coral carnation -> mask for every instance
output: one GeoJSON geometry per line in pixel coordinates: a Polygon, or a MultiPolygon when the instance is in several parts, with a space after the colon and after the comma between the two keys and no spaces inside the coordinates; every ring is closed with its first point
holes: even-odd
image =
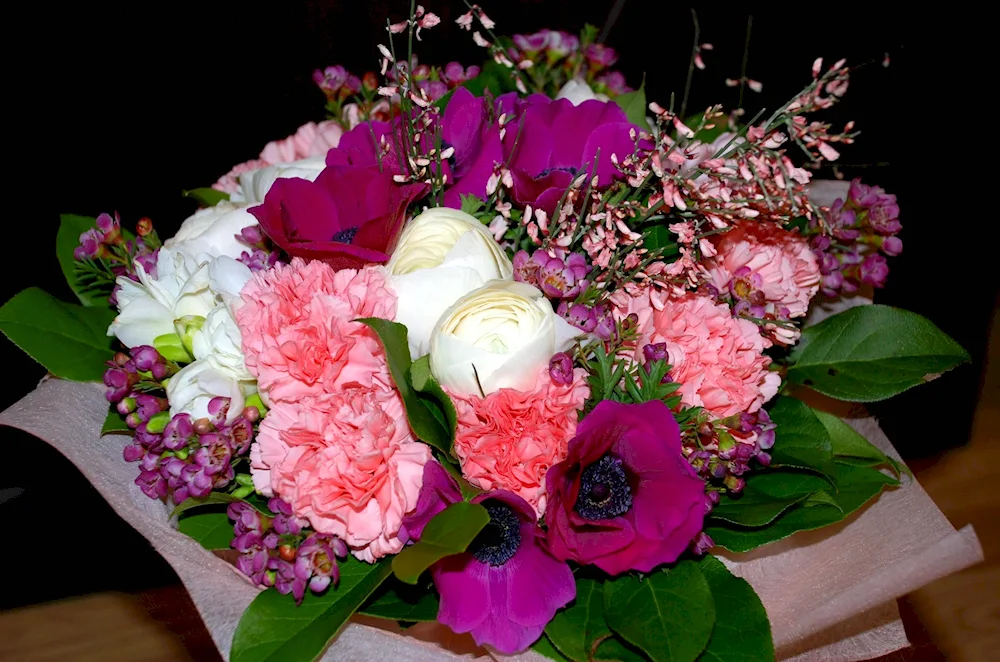
{"type": "Polygon", "coordinates": [[[242,290],[242,304],[237,312],[247,368],[257,377],[259,390],[267,402],[296,402],[302,397],[335,391],[350,385],[372,386],[374,382],[391,384],[382,346],[371,328],[354,320],[361,317],[395,318],[396,296],[388,286],[384,269],[376,266],[335,271],[323,262],[294,258],[289,265],[277,265],[274,269],[257,272],[242,290]]]}
{"type": "Polygon", "coordinates": [[[262,150],[260,158],[272,164],[292,162],[311,157],[325,156],[331,148],[337,147],[344,132],[342,127],[336,122],[328,120],[318,123],[308,122],[300,127],[295,134],[283,139],[270,142],[262,150]]]}
{"type": "Polygon", "coordinates": [[[763,305],[773,307],[773,311],[786,318],[794,318],[806,315],[811,298],[818,292],[820,281],[820,271],[817,259],[805,239],[798,234],[772,224],[745,220],[714,242],[718,254],[706,262],[712,284],[721,291],[729,291],[735,299],[748,300],[751,305],[763,305]],[[760,290],[759,300],[754,300],[753,289],[760,290]],[[750,286],[741,287],[741,281],[750,286]]]}
{"type": "Polygon", "coordinates": [[[544,513],[546,502],[544,477],[548,468],[566,458],[568,442],[575,434],[578,412],[589,395],[584,369],[575,369],[573,383],[563,386],[552,383],[547,366],[540,371],[533,391],[521,391],[503,387],[484,398],[473,395],[451,394],[458,413],[458,427],[454,447],[462,466],[463,474],[470,483],[484,490],[504,489],[515,493],[529,503],[540,516],[544,513]]]}
{"type": "Polygon", "coordinates": [[[407,540],[405,532],[401,533],[402,517],[415,508],[423,480],[424,466],[431,457],[430,447],[414,440],[407,425],[403,406],[398,393],[393,387],[376,384],[370,388],[348,387],[339,392],[304,398],[297,402],[278,402],[262,421],[256,441],[251,450],[251,465],[255,486],[266,496],[276,495],[291,505],[295,515],[307,519],[316,531],[337,536],[344,540],[357,558],[368,562],[400,551],[407,540]]]}
{"type": "MultiPolygon", "coordinates": [[[[638,328],[643,336],[636,346],[640,348],[649,343],[665,343],[673,380],[681,384],[679,391],[684,405],[702,407],[715,417],[722,418],[743,412],[755,412],[776,393],[780,383],[779,374],[767,371],[771,360],[762,354],[764,342],[756,326],[752,322],[732,317],[728,306],[698,295],[688,295],[675,299],[660,300],[656,292],[631,300],[629,311],[638,314],[638,328]]],[[[641,348],[637,353],[637,359],[642,360],[641,348]]]]}

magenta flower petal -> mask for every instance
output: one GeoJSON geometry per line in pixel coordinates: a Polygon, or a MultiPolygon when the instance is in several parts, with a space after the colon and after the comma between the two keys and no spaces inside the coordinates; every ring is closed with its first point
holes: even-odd
{"type": "Polygon", "coordinates": [[[424,527],[435,516],[451,504],[462,500],[462,495],[454,478],[436,461],[429,461],[424,465],[422,486],[415,509],[403,519],[403,526],[412,540],[419,540],[424,527]]]}
{"type": "Polygon", "coordinates": [[[477,561],[473,555],[467,553],[444,558],[432,567],[432,574],[435,586],[442,597],[437,620],[458,633],[469,632],[477,628],[485,621],[491,610],[490,579],[491,575],[490,566],[477,561]]]}

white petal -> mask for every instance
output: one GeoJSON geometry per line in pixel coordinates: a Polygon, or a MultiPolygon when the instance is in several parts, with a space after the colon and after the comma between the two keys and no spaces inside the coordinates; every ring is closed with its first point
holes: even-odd
{"type": "Polygon", "coordinates": [[[142,345],[153,345],[153,340],[160,335],[175,333],[173,321],[174,317],[172,312],[149,296],[133,298],[112,323],[109,329],[109,335],[114,335],[125,345],[130,348],[142,345]]]}

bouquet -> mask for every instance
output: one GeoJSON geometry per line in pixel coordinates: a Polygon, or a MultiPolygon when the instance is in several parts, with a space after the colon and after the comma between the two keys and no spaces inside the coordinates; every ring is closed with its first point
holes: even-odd
{"type": "MultiPolygon", "coordinates": [[[[118,462],[134,463],[134,486],[185,535],[231,559],[248,582],[261,589],[240,618],[229,647],[231,660],[315,660],[352,617],[441,625],[499,657],[533,651],[555,660],[770,660],[776,655],[769,612],[734,555],[844,521],[905,481],[906,468],[884,444],[880,450],[837,416],[804,403],[804,393],[860,404],[889,398],[969,360],[964,350],[927,320],[909,311],[876,305],[851,306],[815,324],[805,323],[816,303],[884,285],[892,258],[903,250],[896,197],[859,180],[839,185],[833,201],[819,195],[811,171],[836,159],[858,134],[814,118],[846,94],[852,67],[816,61],[803,92],[767,116],[650,102],[612,69],[617,55],[588,26],[580,36],[550,30],[503,39],[480,7],[473,5],[457,21],[490,56],[482,67],[419,65],[412,49],[440,19],[417,5],[406,21],[389,25],[378,74],[355,75],[338,66],[315,72],[330,116],[272,144],[211,186],[189,192],[202,207],[163,242],[148,218],[127,229],[117,215],[62,216],[56,257],[80,303],[66,304],[33,287],[0,308],[0,328],[15,343],[62,380],[102,381],[110,407],[101,434],[129,434],[118,462]]],[[[710,44],[695,45],[691,68],[701,68],[710,44]]],[[[726,83],[754,90],[760,84],[745,79],[726,83]]]]}

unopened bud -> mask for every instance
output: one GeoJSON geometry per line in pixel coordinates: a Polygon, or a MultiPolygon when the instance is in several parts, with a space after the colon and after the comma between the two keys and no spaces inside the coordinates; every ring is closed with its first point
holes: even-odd
{"type": "Polygon", "coordinates": [[[186,460],[188,456],[190,451],[187,447],[182,447],[173,452],[177,458],[182,460],[186,460]]]}
{"type": "Polygon", "coordinates": [[[169,411],[163,411],[149,418],[147,425],[147,431],[154,434],[160,434],[165,429],[171,418],[169,411]]]}
{"type": "Polygon", "coordinates": [[[257,409],[260,416],[262,417],[266,414],[268,410],[258,393],[254,393],[247,397],[245,402],[247,407],[253,407],[257,409]]]}
{"type": "Polygon", "coordinates": [[[251,486],[241,486],[232,492],[231,495],[236,498],[242,499],[251,494],[255,489],[251,486]]]}
{"type": "Polygon", "coordinates": [[[123,367],[130,361],[130,357],[126,354],[122,352],[118,352],[113,356],[113,361],[119,366],[123,367]]]}
{"type": "Polygon", "coordinates": [[[280,557],[284,560],[290,562],[294,561],[297,553],[295,548],[289,544],[283,544],[278,547],[278,552],[280,557]]]}
{"type": "Polygon", "coordinates": [[[160,335],[154,339],[153,345],[162,357],[168,360],[183,363],[189,363],[194,359],[185,348],[182,339],[177,333],[160,335]]]}
{"type": "Polygon", "coordinates": [[[183,346],[189,355],[193,355],[193,343],[194,335],[201,329],[205,322],[205,317],[201,316],[190,315],[174,320],[174,326],[176,331],[181,340],[183,346]]]}
{"type": "Polygon", "coordinates": [[[153,221],[148,217],[143,217],[136,223],[136,232],[139,237],[144,237],[152,233],[153,229],[153,221]]]}
{"type": "Polygon", "coordinates": [[[211,420],[207,418],[199,418],[193,424],[193,428],[196,434],[203,435],[213,432],[215,428],[211,420]]]}
{"type": "Polygon", "coordinates": [[[254,406],[248,406],[244,408],[242,414],[243,418],[244,418],[251,423],[255,423],[261,418],[259,409],[254,406]]]}
{"type": "Polygon", "coordinates": [[[242,486],[253,486],[253,480],[251,475],[242,473],[240,474],[236,474],[235,479],[238,484],[242,486]]]}
{"type": "Polygon", "coordinates": [[[142,420],[137,412],[133,411],[126,416],[125,421],[128,426],[133,429],[137,428],[142,422],[142,420]]]}
{"type": "Polygon", "coordinates": [[[128,397],[121,400],[116,407],[119,414],[126,416],[136,410],[137,404],[135,398],[128,397]]]}

